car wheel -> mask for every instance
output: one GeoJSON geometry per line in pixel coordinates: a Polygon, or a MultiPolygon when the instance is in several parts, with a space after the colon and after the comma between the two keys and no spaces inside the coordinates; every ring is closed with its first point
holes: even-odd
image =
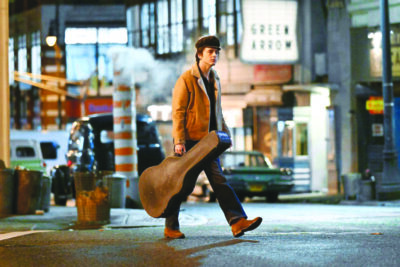
{"type": "Polygon", "coordinates": [[[272,193],[267,193],[266,197],[266,201],[270,203],[274,203],[278,201],[278,197],[279,193],[275,192],[270,192],[272,193]]]}

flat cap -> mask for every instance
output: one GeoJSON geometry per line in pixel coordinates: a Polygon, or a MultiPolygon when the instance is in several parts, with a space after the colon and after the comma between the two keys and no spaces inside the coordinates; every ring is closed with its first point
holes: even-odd
{"type": "Polygon", "coordinates": [[[221,49],[219,40],[216,36],[212,35],[207,35],[209,36],[204,36],[198,39],[198,40],[195,45],[196,49],[198,49],[204,47],[210,47],[215,48],[219,50],[221,49]]]}

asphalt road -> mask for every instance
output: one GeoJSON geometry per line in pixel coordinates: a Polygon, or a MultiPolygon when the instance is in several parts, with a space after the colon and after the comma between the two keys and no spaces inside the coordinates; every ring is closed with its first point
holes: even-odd
{"type": "Polygon", "coordinates": [[[100,229],[86,230],[74,230],[70,229],[45,231],[42,224],[36,222],[36,228],[33,232],[7,231],[0,227],[0,266],[7,266],[227,266],[400,266],[400,207],[303,204],[281,204],[245,203],[244,207],[249,217],[262,216],[264,220],[259,228],[239,238],[233,238],[225,219],[217,204],[205,203],[190,203],[182,205],[181,218],[181,230],[187,235],[185,240],[167,240],[163,238],[163,219],[150,218],[142,211],[136,211],[124,217],[123,223],[112,224],[100,229]],[[21,236],[11,237],[12,234],[21,236]]]}

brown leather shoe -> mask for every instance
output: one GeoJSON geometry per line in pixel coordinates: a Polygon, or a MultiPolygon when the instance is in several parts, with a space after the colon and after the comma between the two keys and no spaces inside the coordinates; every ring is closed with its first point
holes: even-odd
{"type": "Polygon", "coordinates": [[[178,230],[173,230],[166,227],[164,231],[164,235],[166,238],[175,239],[181,239],[185,238],[185,235],[181,232],[178,230]]]}
{"type": "Polygon", "coordinates": [[[251,220],[246,220],[245,218],[241,218],[235,223],[231,226],[232,232],[234,236],[234,237],[238,237],[242,236],[245,232],[250,231],[255,229],[261,224],[262,220],[262,218],[260,217],[256,217],[255,219],[251,220]]]}

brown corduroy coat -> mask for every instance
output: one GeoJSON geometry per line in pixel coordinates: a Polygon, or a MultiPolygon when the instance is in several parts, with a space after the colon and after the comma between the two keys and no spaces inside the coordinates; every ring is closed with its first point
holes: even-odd
{"type": "MultiPolygon", "coordinates": [[[[174,144],[185,144],[186,140],[190,140],[197,141],[201,139],[209,133],[210,113],[210,103],[205,86],[196,63],[191,68],[183,73],[176,82],[173,92],[172,101],[172,118],[173,126],[172,135],[174,140],[174,144]]],[[[214,80],[215,96],[215,105],[217,130],[226,132],[230,136],[229,130],[225,123],[222,112],[221,103],[221,89],[219,77],[214,69],[210,69],[210,76],[214,80]]]]}

